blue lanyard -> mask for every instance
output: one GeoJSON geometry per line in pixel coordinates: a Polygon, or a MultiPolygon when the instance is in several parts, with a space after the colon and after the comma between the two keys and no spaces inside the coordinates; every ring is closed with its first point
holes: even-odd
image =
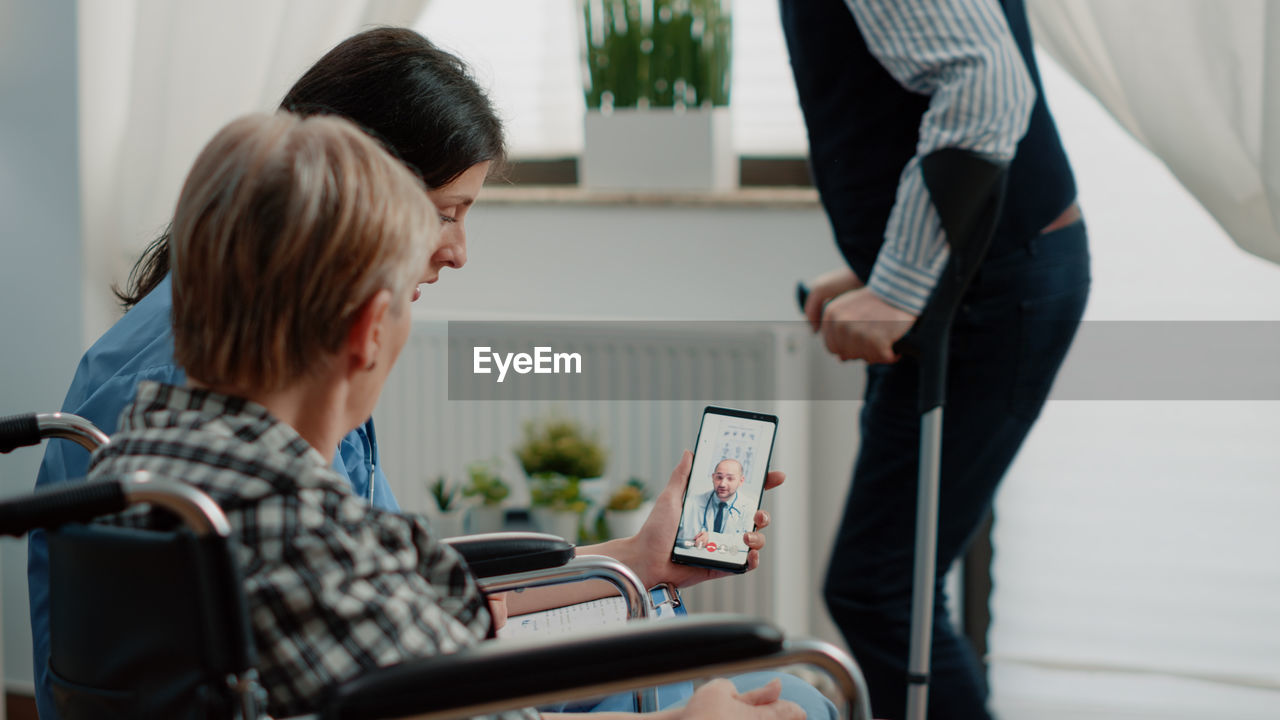
{"type": "Polygon", "coordinates": [[[376,468],[374,456],[376,442],[372,417],[361,427],[364,431],[361,435],[365,445],[368,476],[367,502],[369,507],[374,507],[375,478],[376,468]]]}

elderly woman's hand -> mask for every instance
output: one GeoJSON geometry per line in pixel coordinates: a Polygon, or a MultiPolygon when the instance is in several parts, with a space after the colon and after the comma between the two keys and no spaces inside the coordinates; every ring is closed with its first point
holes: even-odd
{"type": "Polygon", "coordinates": [[[680,720],[804,720],[804,711],[796,704],[780,699],[781,687],[779,681],[775,680],[762,687],[740,694],[729,680],[718,679],[705,684],[696,691],[685,707],[678,711],[680,720]]]}

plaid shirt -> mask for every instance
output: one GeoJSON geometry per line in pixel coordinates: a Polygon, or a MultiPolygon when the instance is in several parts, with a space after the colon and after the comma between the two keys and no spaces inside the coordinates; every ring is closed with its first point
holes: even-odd
{"type": "MultiPolygon", "coordinates": [[[[236,535],[262,680],[269,694],[269,711],[277,716],[315,712],[326,688],[370,669],[417,657],[453,652],[477,643],[490,632],[491,620],[487,607],[460,555],[431,536],[420,517],[390,513],[369,507],[303,438],[256,403],[203,390],[143,382],[134,403],[123,412],[117,435],[91,459],[90,480],[115,477],[142,470],[187,482],[211,496],[224,510],[236,535]]],[[[124,519],[130,524],[146,523],[146,514],[136,513],[124,519]]],[[[530,709],[503,717],[537,718],[530,709]]]]}

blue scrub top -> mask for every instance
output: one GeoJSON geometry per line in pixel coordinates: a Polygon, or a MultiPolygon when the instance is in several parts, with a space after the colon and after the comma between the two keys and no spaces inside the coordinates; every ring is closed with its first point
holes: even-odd
{"type": "MultiPolygon", "coordinates": [[[[97,341],[82,358],[61,409],[86,418],[109,435],[115,432],[123,408],[134,399],[139,381],[150,380],[179,385],[186,383],[185,372],[174,363],[170,318],[171,304],[171,282],[168,276],[97,341]]],[[[30,535],[28,545],[28,575],[36,698],[40,717],[44,720],[59,719],[53,700],[48,665],[49,654],[48,555],[44,533],[38,530],[30,535]]],[[[356,494],[369,499],[373,506],[390,511],[399,511],[379,462],[373,424],[371,419],[342,439],[333,468],[349,480],[356,494]]],[[[36,483],[37,488],[86,476],[89,454],[78,446],[62,440],[49,441],[36,483]]]]}

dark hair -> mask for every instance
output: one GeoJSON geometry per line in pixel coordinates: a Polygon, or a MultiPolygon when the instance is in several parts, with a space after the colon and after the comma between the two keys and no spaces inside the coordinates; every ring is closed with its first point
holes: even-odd
{"type": "MultiPolygon", "coordinates": [[[[433,45],[419,33],[403,28],[375,28],[346,39],[317,61],[290,89],[279,107],[301,115],[332,114],[352,120],[401,160],[432,189],[446,185],[474,165],[487,161],[501,165],[506,157],[502,124],[488,98],[459,58],[433,45]]],[[[170,269],[168,228],[146,248],[130,273],[127,289],[112,288],[127,311],[160,283],[170,269]]]]}

